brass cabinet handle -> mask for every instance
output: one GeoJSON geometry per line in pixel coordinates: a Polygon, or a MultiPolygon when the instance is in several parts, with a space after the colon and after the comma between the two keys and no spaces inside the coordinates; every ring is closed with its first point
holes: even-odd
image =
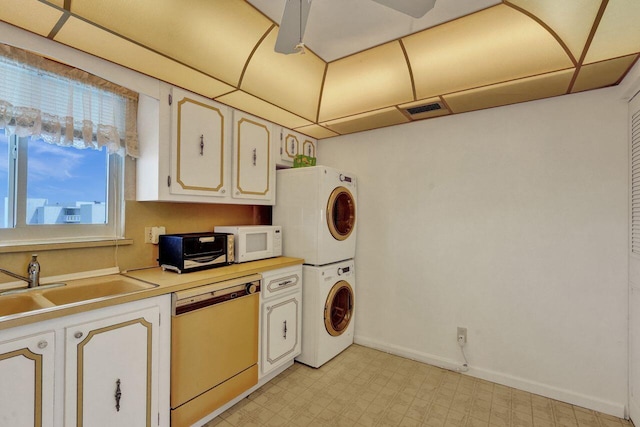
{"type": "Polygon", "coordinates": [[[256,166],[257,162],[257,150],[255,147],[253,150],[253,166],[256,166]]]}
{"type": "Polygon", "coordinates": [[[122,394],[120,386],[121,382],[120,379],[117,379],[116,384],[115,398],[116,404],[115,406],[117,411],[118,413],[120,409],[120,401],[122,394]]]}
{"type": "Polygon", "coordinates": [[[203,135],[201,135],[200,138],[200,155],[203,156],[204,146],[203,135]]]}
{"type": "Polygon", "coordinates": [[[284,332],[283,336],[285,340],[287,337],[287,322],[285,319],[284,324],[284,332]]]}

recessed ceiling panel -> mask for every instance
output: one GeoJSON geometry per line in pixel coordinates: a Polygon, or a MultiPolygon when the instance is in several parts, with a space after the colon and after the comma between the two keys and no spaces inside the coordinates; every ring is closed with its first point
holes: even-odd
{"type": "Polygon", "coordinates": [[[340,134],[347,134],[399,124],[406,123],[410,121],[404,114],[394,107],[384,109],[357,115],[325,123],[323,125],[340,134]]]}
{"type": "Polygon", "coordinates": [[[600,61],[611,58],[625,56],[631,54],[640,52],[640,1],[636,0],[610,0],[607,4],[604,14],[595,34],[584,63],[591,63],[600,61]]]}
{"type": "Polygon", "coordinates": [[[443,98],[453,113],[459,113],[506,105],[566,94],[574,72],[573,68],[562,71],[498,84],[448,95],[443,98]]]}
{"type": "Polygon", "coordinates": [[[616,84],[620,79],[629,69],[637,58],[637,54],[625,57],[619,58],[582,66],[579,71],[577,78],[571,92],[576,92],[605,87],[616,84]]]}
{"type": "Polygon", "coordinates": [[[588,38],[597,16],[602,0],[558,1],[560,0],[510,0],[507,2],[527,11],[542,21],[552,29],[566,45],[575,59],[579,60],[584,50],[588,38]]]}
{"type": "Polygon", "coordinates": [[[326,128],[316,124],[300,127],[295,129],[296,131],[312,137],[318,139],[334,137],[340,135],[326,128]]]}
{"type": "Polygon", "coordinates": [[[396,41],[332,62],[328,66],[320,107],[319,122],[357,114],[363,111],[378,109],[414,100],[410,76],[406,61],[400,43],[396,41]]]}
{"type": "Polygon", "coordinates": [[[326,65],[324,61],[311,52],[303,54],[285,55],[273,52],[278,28],[274,29],[253,54],[243,77],[240,89],[280,106],[287,110],[292,111],[312,121],[316,119],[323,78],[326,65]]]}
{"type": "Polygon", "coordinates": [[[116,33],[136,41],[149,48],[202,71],[236,87],[247,59],[260,39],[273,24],[270,20],[244,1],[230,0],[194,0],[187,2],[171,0],[113,0],[105,1],[83,0],[72,0],[71,11],[116,33]]]}
{"type": "Polygon", "coordinates": [[[4,21],[13,25],[43,36],[47,36],[57,23],[64,12],[35,0],[2,0],[0,20],[4,21]]]}
{"type": "Polygon", "coordinates": [[[57,34],[54,40],[76,48],[102,58],[168,82],[208,97],[214,97],[232,91],[234,88],[211,77],[203,74],[121,38],[79,19],[70,17],[57,34]]]}
{"type": "Polygon", "coordinates": [[[536,21],[511,7],[502,4],[477,13],[407,37],[403,39],[412,69],[418,98],[425,98],[472,88],[568,68],[574,65],[566,52],[553,36],[536,21]]]}
{"type": "Polygon", "coordinates": [[[242,91],[236,91],[215,99],[217,101],[267,120],[284,126],[293,129],[298,127],[311,125],[312,122],[282,109],[277,106],[264,101],[242,91]]]}

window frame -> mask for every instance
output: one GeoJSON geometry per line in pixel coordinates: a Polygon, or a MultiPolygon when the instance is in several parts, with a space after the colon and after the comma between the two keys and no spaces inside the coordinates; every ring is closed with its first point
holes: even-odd
{"type": "Polygon", "coordinates": [[[118,240],[124,238],[124,157],[116,153],[108,155],[107,189],[107,222],[103,224],[26,224],[26,207],[27,167],[28,161],[27,148],[29,137],[18,137],[14,135],[8,135],[9,149],[9,165],[8,177],[9,185],[7,214],[13,227],[5,228],[0,228],[0,239],[4,245],[13,245],[43,243],[58,243],[86,241],[118,240]]]}

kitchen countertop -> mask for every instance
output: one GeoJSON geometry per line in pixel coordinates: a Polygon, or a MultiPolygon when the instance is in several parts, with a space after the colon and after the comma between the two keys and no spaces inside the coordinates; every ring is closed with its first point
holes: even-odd
{"type": "MultiPolygon", "coordinates": [[[[145,268],[123,272],[119,275],[135,279],[157,286],[151,288],[119,295],[25,312],[8,316],[0,317],[0,330],[61,317],[68,315],[92,310],[166,294],[195,287],[237,278],[249,275],[302,264],[304,260],[299,258],[283,257],[273,258],[198,271],[181,274],[171,271],[164,271],[159,267],[145,268]]],[[[68,281],[66,286],[70,286],[87,279],[80,279],[75,281],[68,281]]]]}

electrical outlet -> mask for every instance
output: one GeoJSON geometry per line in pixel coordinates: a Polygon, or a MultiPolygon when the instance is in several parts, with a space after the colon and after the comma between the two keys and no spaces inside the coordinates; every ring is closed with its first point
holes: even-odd
{"type": "Polygon", "coordinates": [[[145,227],[144,242],[147,243],[152,243],[153,237],[153,227],[145,227]]]}
{"type": "Polygon", "coordinates": [[[457,341],[459,345],[464,346],[467,342],[467,328],[461,327],[457,327],[457,341]]]}

